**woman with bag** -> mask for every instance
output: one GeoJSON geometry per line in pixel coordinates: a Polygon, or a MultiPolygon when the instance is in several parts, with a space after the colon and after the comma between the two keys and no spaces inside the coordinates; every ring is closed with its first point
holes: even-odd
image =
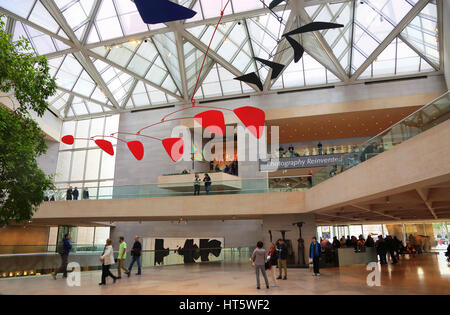
{"type": "Polygon", "coordinates": [[[266,273],[265,268],[265,263],[267,262],[267,258],[266,251],[263,247],[263,244],[260,240],[257,244],[257,247],[254,251],[252,255],[251,260],[254,265],[256,274],[257,286],[258,291],[260,288],[260,283],[259,272],[261,271],[265,281],[267,289],[269,289],[269,284],[266,273]]]}
{"type": "Polygon", "coordinates": [[[115,262],[114,256],[113,252],[112,241],[111,239],[107,239],[104,251],[103,252],[102,256],[100,256],[100,260],[102,263],[102,272],[101,281],[98,285],[106,285],[106,278],[109,276],[113,278],[113,283],[115,283],[117,279],[117,277],[112,274],[110,270],[111,264],[112,266],[115,262]]]}
{"type": "Polygon", "coordinates": [[[269,271],[270,272],[268,272],[271,278],[273,287],[278,287],[278,285],[276,279],[275,271],[275,267],[273,267],[277,265],[277,256],[276,249],[275,245],[271,242],[269,245],[268,257],[267,258],[268,261],[266,262],[265,269],[269,271]]]}

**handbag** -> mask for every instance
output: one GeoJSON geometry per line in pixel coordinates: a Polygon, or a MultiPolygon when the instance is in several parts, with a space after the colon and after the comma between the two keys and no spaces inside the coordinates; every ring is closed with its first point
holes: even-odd
{"type": "Polygon", "coordinates": [[[271,265],[270,261],[269,261],[265,263],[265,270],[267,270],[271,268],[271,265]]]}

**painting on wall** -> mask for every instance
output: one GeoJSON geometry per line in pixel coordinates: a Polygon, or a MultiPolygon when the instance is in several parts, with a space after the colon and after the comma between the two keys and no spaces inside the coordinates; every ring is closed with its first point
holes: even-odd
{"type": "Polygon", "coordinates": [[[154,251],[153,265],[181,263],[188,264],[193,263],[213,261],[218,261],[222,260],[221,254],[224,244],[224,237],[198,238],[157,238],[143,238],[143,249],[146,251],[154,251]]]}

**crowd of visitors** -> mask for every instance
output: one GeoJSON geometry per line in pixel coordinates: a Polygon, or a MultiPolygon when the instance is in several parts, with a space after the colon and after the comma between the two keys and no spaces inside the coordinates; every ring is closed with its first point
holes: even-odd
{"type": "MultiPolygon", "coordinates": [[[[272,281],[271,287],[278,287],[278,280],[282,279],[287,281],[287,265],[288,247],[283,239],[279,239],[275,244],[271,242],[267,251],[263,247],[263,242],[259,241],[250,259],[251,262],[255,269],[257,286],[257,289],[260,289],[260,279],[259,274],[262,273],[267,289],[269,289],[269,281],[267,275],[268,272],[272,281]],[[275,277],[275,266],[279,268],[279,273],[278,277],[275,277]],[[283,270],[284,272],[284,278],[283,275],[283,270]]],[[[309,252],[310,261],[313,263],[313,276],[320,276],[319,267],[319,263],[322,251],[319,243],[316,237],[313,237],[310,245],[309,252]]]]}
{"type": "Polygon", "coordinates": [[[422,253],[426,246],[426,242],[420,240],[419,236],[409,235],[408,240],[405,247],[402,241],[395,236],[388,235],[384,237],[379,234],[375,240],[370,234],[365,240],[362,234],[358,238],[348,235],[346,239],[343,235],[340,240],[335,236],[331,244],[325,237],[321,240],[320,245],[322,250],[325,254],[329,263],[332,259],[334,250],[338,248],[353,248],[357,251],[362,251],[367,247],[375,247],[381,265],[387,264],[387,256],[390,256],[393,264],[397,264],[400,255],[422,253]]]}
{"type": "MultiPolygon", "coordinates": [[[[73,188],[70,185],[66,192],[66,200],[78,200],[79,198],[79,192],[77,188],[77,187],[73,188]]],[[[82,199],[86,199],[85,200],[89,199],[89,192],[87,188],[82,190],[82,199]]],[[[54,199],[49,201],[55,201],[54,196],[52,196],[52,199],[54,199]]]]}
{"type": "MultiPolygon", "coordinates": [[[[136,262],[138,266],[138,271],[135,275],[141,275],[141,263],[140,259],[142,250],[142,245],[139,240],[139,236],[136,235],[134,239],[134,243],[130,252],[132,257],[131,263],[127,269],[125,266],[125,260],[127,256],[127,245],[123,236],[119,237],[119,251],[117,259],[115,259],[113,246],[110,238],[107,239],[102,254],[99,258],[102,263],[102,268],[101,281],[98,285],[106,285],[106,281],[107,277],[111,277],[114,284],[117,279],[121,279],[121,273],[122,269],[129,278],[134,264],[136,262]],[[117,262],[117,271],[118,275],[116,277],[109,268],[117,262]]],[[[70,234],[65,234],[61,245],[58,251],[61,256],[61,265],[56,271],[52,273],[53,278],[56,280],[58,273],[63,273],[63,278],[67,278],[67,273],[68,259],[72,246],[70,242],[70,234]]]]}

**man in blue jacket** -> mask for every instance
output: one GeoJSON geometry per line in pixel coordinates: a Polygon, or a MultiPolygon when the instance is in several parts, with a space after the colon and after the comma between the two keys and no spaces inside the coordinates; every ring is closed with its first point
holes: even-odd
{"type": "Polygon", "coordinates": [[[56,280],[56,277],[58,273],[63,273],[63,277],[67,279],[67,272],[68,258],[70,251],[72,248],[72,246],[70,242],[70,236],[68,233],[64,236],[63,240],[63,244],[62,248],[60,252],[61,258],[61,266],[57,271],[52,273],[53,278],[56,280]]]}
{"type": "Polygon", "coordinates": [[[312,237],[312,242],[310,246],[309,257],[311,258],[313,262],[314,276],[318,276],[320,275],[319,270],[319,262],[321,254],[321,249],[320,245],[317,241],[316,237],[312,237]]]}

